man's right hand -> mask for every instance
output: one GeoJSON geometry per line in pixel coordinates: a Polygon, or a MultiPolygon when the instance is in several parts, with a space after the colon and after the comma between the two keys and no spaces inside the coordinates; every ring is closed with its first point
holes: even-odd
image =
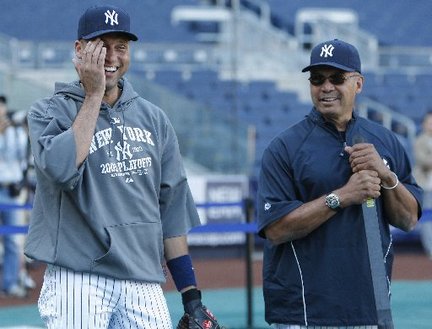
{"type": "Polygon", "coordinates": [[[377,172],[372,170],[363,170],[353,173],[348,181],[344,186],[334,192],[340,196],[343,207],[355,204],[361,204],[370,198],[377,198],[382,194],[380,193],[381,187],[380,185],[381,181],[377,172]]]}
{"type": "Polygon", "coordinates": [[[98,38],[87,42],[82,40],[76,42],[81,42],[76,48],[76,56],[73,61],[75,67],[86,94],[89,96],[98,95],[102,97],[104,95],[106,83],[105,76],[105,69],[104,69],[106,53],[106,49],[102,40],[98,38]],[[81,48],[85,45],[84,49],[81,48]]]}

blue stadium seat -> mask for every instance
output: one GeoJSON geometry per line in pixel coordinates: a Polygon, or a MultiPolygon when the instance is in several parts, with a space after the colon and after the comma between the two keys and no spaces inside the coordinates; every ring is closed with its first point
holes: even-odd
{"type": "Polygon", "coordinates": [[[183,82],[182,74],[180,71],[176,70],[159,70],[155,72],[154,81],[155,82],[164,86],[177,88],[178,84],[183,82]]]}

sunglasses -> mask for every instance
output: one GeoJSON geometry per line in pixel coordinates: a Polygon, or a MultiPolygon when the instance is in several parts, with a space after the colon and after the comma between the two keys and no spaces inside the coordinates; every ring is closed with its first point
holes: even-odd
{"type": "Polygon", "coordinates": [[[347,80],[350,78],[359,76],[361,75],[357,74],[347,76],[346,77],[344,73],[336,73],[329,76],[325,76],[321,74],[312,74],[309,79],[308,79],[313,86],[321,86],[328,79],[331,84],[335,85],[341,85],[347,80]]]}

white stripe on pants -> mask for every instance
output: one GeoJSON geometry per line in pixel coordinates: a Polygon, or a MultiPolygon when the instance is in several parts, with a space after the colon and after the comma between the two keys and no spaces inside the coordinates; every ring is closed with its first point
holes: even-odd
{"type": "Polygon", "coordinates": [[[58,266],[48,265],[44,277],[44,281],[38,303],[40,315],[49,329],[109,329],[113,328],[120,329],[124,328],[143,329],[172,329],[172,323],[162,288],[157,284],[126,280],[119,280],[93,274],[72,271],[58,266]]]}

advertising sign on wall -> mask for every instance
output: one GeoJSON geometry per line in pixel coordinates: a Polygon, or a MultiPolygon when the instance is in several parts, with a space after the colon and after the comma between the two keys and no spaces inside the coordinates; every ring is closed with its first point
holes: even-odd
{"type": "MultiPolygon", "coordinates": [[[[248,177],[241,175],[205,175],[201,176],[190,176],[188,180],[198,209],[202,224],[216,224],[221,225],[235,223],[244,223],[246,219],[244,214],[243,203],[244,199],[248,196],[248,177]]],[[[220,245],[241,244],[246,240],[243,232],[210,232],[208,233],[199,233],[189,234],[188,239],[190,245],[220,245]]]]}

